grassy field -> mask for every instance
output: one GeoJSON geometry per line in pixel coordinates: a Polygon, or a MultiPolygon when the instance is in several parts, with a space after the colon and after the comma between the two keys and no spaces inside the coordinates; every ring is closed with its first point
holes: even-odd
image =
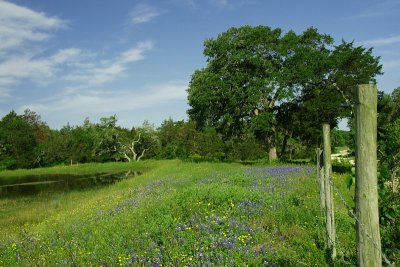
{"type": "MultiPolygon", "coordinates": [[[[324,249],[324,233],[319,202],[318,188],[313,166],[246,166],[238,164],[210,163],[190,163],[178,161],[150,161],[130,164],[95,164],[34,170],[34,172],[50,173],[60,171],[68,172],[72,169],[78,173],[104,169],[110,170],[137,167],[143,174],[107,187],[88,190],[26,197],[15,199],[0,199],[0,266],[246,266],[329,266],[324,249]]],[[[339,199],[335,196],[335,209],[338,245],[338,259],[333,264],[339,266],[355,266],[355,235],[354,224],[339,199]]],[[[352,193],[345,188],[344,176],[335,176],[335,183],[344,194],[347,201],[351,203],[352,193]]]]}

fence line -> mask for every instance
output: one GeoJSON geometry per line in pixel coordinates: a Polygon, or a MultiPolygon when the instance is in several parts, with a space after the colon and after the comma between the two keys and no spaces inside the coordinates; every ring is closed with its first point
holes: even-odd
{"type": "Polygon", "coordinates": [[[384,253],[379,247],[377,243],[368,232],[365,228],[365,226],[361,223],[360,219],[356,216],[353,210],[350,206],[346,201],[343,195],[339,189],[339,188],[334,185],[332,181],[332,179],[329,179],[331,184],[334,189],[338,194],[339,198],[346,207],[347,208],[349,213],[358,223],[361,229],[369,241],[374,245],[375,249],[379,252],[385,263],[389,266],[395,266],[390,262],[387,257],[384,253]]]}

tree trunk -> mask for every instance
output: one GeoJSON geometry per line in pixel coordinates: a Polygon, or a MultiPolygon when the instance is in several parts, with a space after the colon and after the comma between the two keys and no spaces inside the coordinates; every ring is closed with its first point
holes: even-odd
{"type": "Polygon", "coordinates": [[[275,129],[273,129],[273,133],[271,134],[267,137],[267,141],[268,151],[269,161],[273,161],[278,159],[276,146],[275,141],[276,143],[275,136],[275,129]]]}
{"type": "Polygon", "coordinates": [[[269,161],[273,161],[278,159],[277,153],[276,151],[276,147],[274,146],[272,147],[270,147],[269,150],[269,161]]]}
{"type": "Polygon", "coordinates": [[[284,137],[281,148],[280,155],[278,155],[282,158],[284,155],[286,150],[288,138],[289,138],[289,134],[286,130],[284,136],[284,137]]]}

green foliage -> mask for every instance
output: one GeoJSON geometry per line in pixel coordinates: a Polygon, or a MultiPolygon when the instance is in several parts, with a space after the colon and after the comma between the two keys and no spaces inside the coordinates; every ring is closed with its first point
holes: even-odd
{"type": "Polygon", "coordinates": [[[227,160],[231,161],[238,160],[244,161],[251,160],[256,160],[266,158],[265,148],[261,142],[255,138],[252,134],[247,134],[249,135],[240,137],[226,141],[227,151],[227,160]]]}
{"type": "Polygon", "coordinates": [[[400,247],[396,241],[400,239],[400,187],[399,185],[400,175],[400,118],[382,128],[379,144],[380,159],[379,174],[379,195],[380,221],[381,227],[382,245],[386,253],[389,254],[392,260],[397,259],[400,255],[400,247]]]}
{"type": "Polygon", "coordinates": [[[400,258],[400,247],[397,242],[400,238],[399,234],[400,216],[400,194],[398,182],[400,178],[400,107],[400,88],[395,88],[391,94],[385,94],[381,92],[378,99],[378,148],[379,170],[378,182],[379,196],[379,208],[381,230],[382,246],[384,251],[392,261],[400,258]]]}
{"type": "Polygon", "coordinates": [[[353,166],[348,158],[342,158],[338,159],[334,159],[332,162],[332,171],[342,174],[347,173],[351,173],[352,171],[353,166]]]}
{"type": "Polygon", "coordinates": [[[31,123],[25,115],[18,115],[13,111],[12,111],[0,120],[0,165],[7,169],[24,168],[34,167],[37,163],[36,158],[36,147],[40,141],[36,135],[39,134],[36,126],[31,123]]]}
{"type": "Polygon", "coordinates": [[[350,132],[348,131],[340,130],[336,128],[333,128],[331,132],[331,146],[334,148],[338,147],[343,148],[345,148],[349,142],[351,142],[350,132]]]}
{"type": "Polygon", "coordinates": [[[215,127],[219,133],[223,134],[225,139],[243,134],[251,126],[256,132],[257,137],[264,141],[266,136],[275,134],[274,111],[277,106],[294,95],[294,88],[286,77],[293,69],[290,64],[284,64],[292,56],[293,46],[298,44],[297,36],[294,32],[290,32],[283,36],[280,28],[273,29],[263,26],[252,27],[248,26],[237,28],[232,28],[221,34],[215,39],[207,39],[204,44],[204,51],[208,64],[204,69],[197,70],[193,75],[188,90],[188,99],[190,107],[188,113],[190,118],[196,121],[200,127],[207,125],[215,127]],[[263,119],[269,118],[267,122],[263,119]]]}

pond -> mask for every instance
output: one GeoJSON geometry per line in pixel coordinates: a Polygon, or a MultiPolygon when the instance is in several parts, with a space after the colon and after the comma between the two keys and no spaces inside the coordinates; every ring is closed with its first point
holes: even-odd
{"type": "Polygon", "coordinates": [[[21,176],[10,179],[0,179],[0,198],[25,196],[30,195],[35,195],[44,193],[61,192],[65,192],[73,190],[80,190],[94,187],[110,185],[129,177],[140,175],[140,172],[130,171],[123,172],[101,173],[80,175],[74,174],[57,174],[35,175],[21,176]]]}

